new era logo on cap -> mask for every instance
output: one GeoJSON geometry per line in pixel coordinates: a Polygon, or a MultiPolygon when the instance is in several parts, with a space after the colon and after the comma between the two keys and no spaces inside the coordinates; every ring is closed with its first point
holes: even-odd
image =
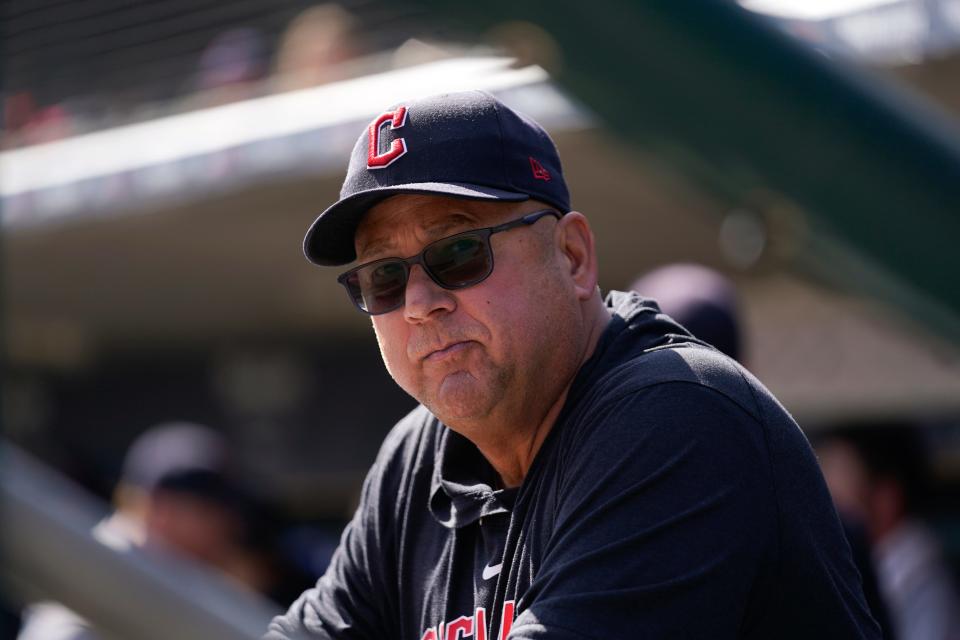
{"type": "Polygon", "coordinates": [[[535,179],[547,181],[551,179],[550,173],[544,168],[540,162],[531,156],[529,159],[533,175],[535,179]]]}
{"type": "Polygon", "coordinates": [[[433,96],[397,104],[376,117],[359,137],[353,151],[339,200],[315,220],[304,241],[304,252],[312,262],[322,265],[342,265],[355,259],[353,236],[362,216],[379,201],[399,193],[432,194],[469,199],[518,202],[534,198],[564,213],[570,210],[569,197],[555,146],[545,131],[534,121],[512,110],[487,92],[472,91],[433,96]]]}

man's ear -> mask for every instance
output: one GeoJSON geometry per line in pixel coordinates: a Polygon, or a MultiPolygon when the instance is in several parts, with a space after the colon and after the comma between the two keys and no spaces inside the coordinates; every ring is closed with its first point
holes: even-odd
{"type": "Polygon", "coordinates": [[[557,234],[557,240],[561,254],[566,260],[567,267],[579,299],[585,300],[595,295],[598,282],[598,268],[594,237],[588,221],[582,213],[575,211],[571,211],[565,215],[558,221],[557,234]]]}

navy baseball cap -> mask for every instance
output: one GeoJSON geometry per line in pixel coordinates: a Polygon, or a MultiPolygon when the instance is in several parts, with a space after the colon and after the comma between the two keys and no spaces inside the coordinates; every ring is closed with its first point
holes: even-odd
{"type": "Polygon", "coordinates": [[[487,92],[472,91],[432,96],[396,104],[374,119],[360,136],[353,150],[339,200],[318,216],[304,238],[304,253],[311,262],[325,266],[342,265],[355,260],[354,235],[362,216],[375,204],[395,194],[434,194],[468,199],[518,202],[533,198],[542,201],[565,213],[570,210],[569,197],[556,147],[546,132],[533,120],[511,109],[487,92]]]}

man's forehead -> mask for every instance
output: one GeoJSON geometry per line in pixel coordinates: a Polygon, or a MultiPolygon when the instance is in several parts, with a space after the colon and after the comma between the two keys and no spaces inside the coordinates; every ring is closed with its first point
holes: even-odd
{"type": "Polygon", "coordinates": [[[371,208],[359,225],[355,237],[355,243],[358,254],[370,254],[395,248],[396,244],[404,235],[413,233],[427,237],[442,237],[459,229],[496,224],[512,208],[506,203],[494,203],[425,195],[411,195],[403,194],[388,199],[371,208]]]}

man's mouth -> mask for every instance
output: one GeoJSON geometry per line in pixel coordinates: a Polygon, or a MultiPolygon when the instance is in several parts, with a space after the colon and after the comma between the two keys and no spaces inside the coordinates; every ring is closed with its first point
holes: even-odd
{"type": "Polygon", "coordinates": [[[439,362],[454,356],[469,347],[472,341],[458,341],[450,344],[446,346],[431,352],[424,358],[424,362],[439,362]]]}

